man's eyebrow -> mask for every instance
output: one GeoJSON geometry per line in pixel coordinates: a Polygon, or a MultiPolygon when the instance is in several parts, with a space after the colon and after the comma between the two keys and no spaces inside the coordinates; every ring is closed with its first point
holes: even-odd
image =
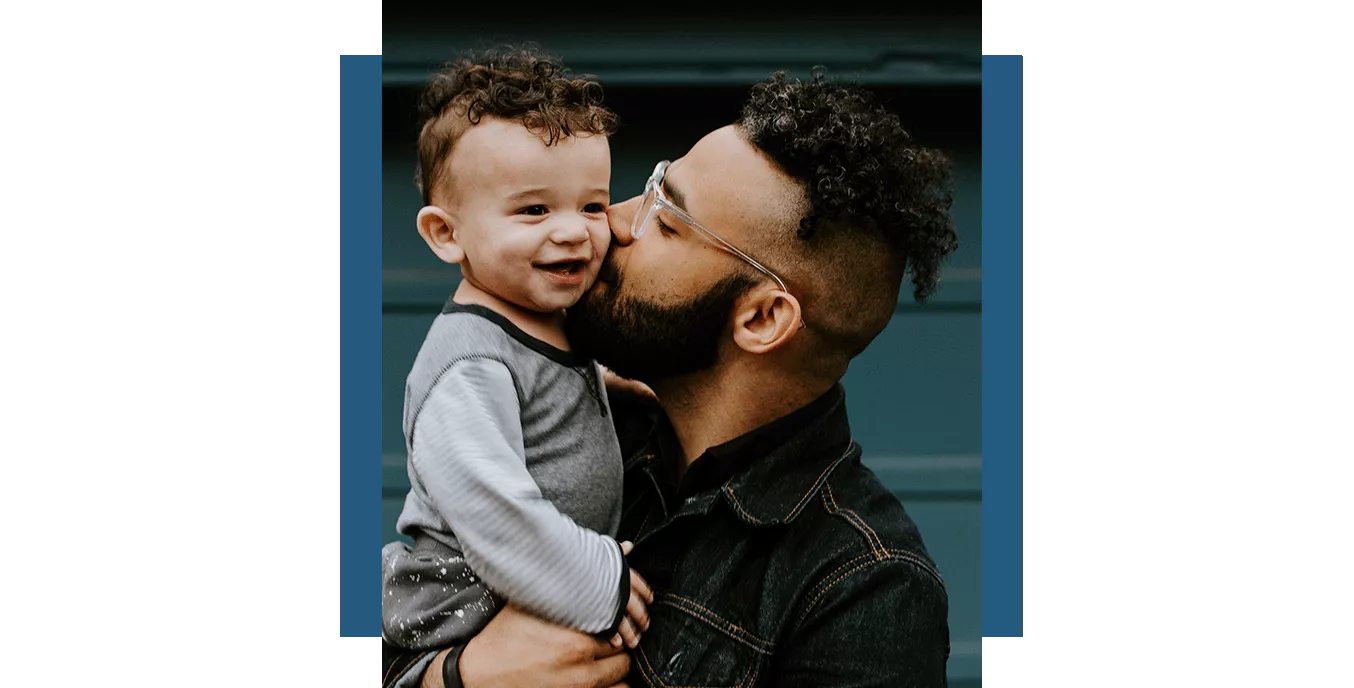
{"type": "Polygon", "coordinates": [[[663,185],[664,191],[672,201],[676,205],[683,210],[689,212],[683,192],[672,184],[665,176],[663,185]]]}

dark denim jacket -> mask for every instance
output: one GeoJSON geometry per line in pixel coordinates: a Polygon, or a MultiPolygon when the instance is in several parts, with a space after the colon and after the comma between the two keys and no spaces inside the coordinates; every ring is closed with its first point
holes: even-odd
{"type": "Polygon", "coordinates": [[[618,427],[627,459],[624,508],[619,537],[637,542],[629,562],[655,589],[650,626],[632,656],[631,686],[945,686],[949,645],[947,592],[915,526],[896,499],[860,461],[861,449],[851,438],[840,384],[810,405],[698,457],[677,487],[670,468],[681,456],[663,419],[650,420],[647,433],[639,422],[622,420],[618,427]]]}
{"type": "MultiPolygon", "coordinates": [[[[926,551],[917,528],[898,501],[860,461],[861,447],[853,442],[846,416],[844,391],[839,384],[810,405],[705,453],[693,462],[678,486],[674,468],[682,456],[662,414],[613,398],[612,405],[626,465],[623,514],[618,539],[637,542],[628,561],[655,589],[650,626],[632,655],[630,686],[749,686],[945,686],[949,650],[948,599],[941,576],[926,551]]],[[[387,649],[386,680],[414,665],[415,656],[387,649]]]]}

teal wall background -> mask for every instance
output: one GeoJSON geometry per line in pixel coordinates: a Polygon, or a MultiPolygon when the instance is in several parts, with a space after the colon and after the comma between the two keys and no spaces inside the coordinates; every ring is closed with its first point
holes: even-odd
{"type": "Polygon", "coordinates": [[[520,17],[407,14],[386,6],[383,55],[383,215],[382,418],[384,539],[396,539],[394,524],[408,486],[400,421],[404,379],[429,325],[457,282],[458,270],[435,259],[415,232],[413,221],[420,203],[414,184],[415,97],[429,69],[464,49],[498,41],[532,39],[563,58],[576,72],[597,74],[604,84],[607,102],[621,115],[622,129],[612,138],[613,200],[637,194],[656,160],[678,158],[704,134],[733,120],[749,85],[780,68],[803,77],[814,64],[826,64],[830,74],[854,77],[878,91],[922,143],[947,150],[953,158],[956,192],[953,213],[962,246],[943,270],[939,291],[923,306],[904,298],[886,331],[852,364],[844,380],[853,434],[864,449],[866,462],[899,497],[918,524],[949,588],[952,647],[950,686],[981,686],[980,526],[982,490],[980,339],[981,297],[981,97],[980,18],[978,6],[864,12],[841,6],[833,19],[744,15],[719,18],[648,14],[643,17],[572,17],[544,26],[524,26],[520,17]]]}

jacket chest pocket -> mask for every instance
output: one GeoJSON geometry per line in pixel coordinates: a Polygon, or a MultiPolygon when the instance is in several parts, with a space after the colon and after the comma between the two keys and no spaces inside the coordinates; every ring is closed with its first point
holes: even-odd
{"type": "Polygon", "coordinates": [[[633,665],[650,685],[666,688],[739,688],[754,685],[764,663],[774,648],[774,644],[760,639],[743,628],[692,600],[668,593],[659,593],[649,608],[650,624],[633,656],[633,665]]]}

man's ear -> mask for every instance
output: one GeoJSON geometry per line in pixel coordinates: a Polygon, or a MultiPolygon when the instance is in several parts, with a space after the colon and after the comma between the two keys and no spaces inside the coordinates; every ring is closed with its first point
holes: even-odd
{"type": "Polygon", "coordinates": [[[448,213],[439,207],[430,205],[422,208],[418,213],[416,220],[417,229],[419,234],[438,257],[446,263],[460,264],[465,258],[465,251],[458,245],[455,227],[448,213]]]}
{"type": "Polygon", "coordinates": [[[786,344],[799,332],[802,315],[801,306],[795,297],[784,291],[776,290],[750,293],[736,305],[734,310],[733,339],[739,347],[751,353],[761,354],[766,353],[786,344]]]}

